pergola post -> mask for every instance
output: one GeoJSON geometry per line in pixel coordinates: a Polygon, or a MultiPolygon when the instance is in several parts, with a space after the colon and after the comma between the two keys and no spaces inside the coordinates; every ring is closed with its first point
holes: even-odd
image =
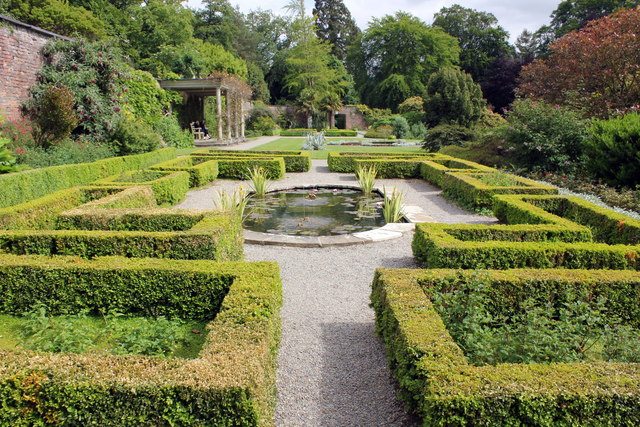
{"type": "Polygon", "coordinates": [[[240,106],[240,114],[241,132],[240,136],[243,141],[245,138],[245,126],[244,107],[244,103],[242,99],[239,100],[240,106]]]}
{"type": "Polygon", "coordinates": [[[221,88],[217,86],[216,91],[217,114],[216,119],[217,117],[217,128],[218,140],[222,140],[223,127],[222,122],[222,107],[221,92],[221,88]]]}
{"type": "Polygon", "coordinates": [[[240,104],[241,104],[239,96],[235,96],[233,97],[234,103],[234,128],[235,126],[234,132],[235,138],[238,139],[240,138],[240,104]]]}
{"type": "Polygon", "coordinates": [[[232,140],[232,133],[231,112],[231,99],[230,92],[231,91],[227,90],[226,95],[226,102],[227,124],[227,136],[230,143],[232,140]]]}

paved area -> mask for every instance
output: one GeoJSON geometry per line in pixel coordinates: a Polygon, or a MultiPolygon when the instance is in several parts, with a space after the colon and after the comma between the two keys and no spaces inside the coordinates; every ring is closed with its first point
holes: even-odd
{"type": "MultiPolygon", "coordinates": [[[[245,256],[248,261],[274,261],[280,264],[284,296],[282,311],[282,339],[278,362],[278,400],[276,420],[278,426],[414,426],[418,422],[403,411],[401,402],[396,399],[397,387],[388,368],[384,346],[375,333],[374,314],[369,305],[370,286],[376,268],[418,268],[411,251],[412,232],[406,232],[396,239],[361,245],[306,248],[245,244],[245,256]]],[[[440,190],[421,180],[378,180],[377,184],[390,190],[395,186],[405,194],[405,203],[421,210],[421,214],[436,222],[489,224],[495,222],[494,218],[471,214],[449,203],[440,196],[440,190]]],[[[323,184],[356,185],[354,175],[330,173],[325,161],[314,160],[312,170],[306,173],[289,174],[281,181],[273,183],[273,189],[323,184]]],[[[186,199],[177,208],[212,209],[218,191],[224,189],[232,191],[242,185],[247,189],[247,181],[218,181],[205,188],[189,192],[186,199]]]]}

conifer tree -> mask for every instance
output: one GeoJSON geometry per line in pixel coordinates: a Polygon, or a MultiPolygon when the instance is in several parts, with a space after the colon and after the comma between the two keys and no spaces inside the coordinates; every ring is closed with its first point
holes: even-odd
{"type": "Polygon", "coordinates": [[[343,61],[346,59],[347,51],[347,47],[352,44],[360,33],[360,31],[350,13],[348,9],[344,4],[342,0],[315,0],[315,5],[313,12],[315,17],[316,31],[317,36],[322,40],[328,42],[331,46],[331,53],[343,61]]]}

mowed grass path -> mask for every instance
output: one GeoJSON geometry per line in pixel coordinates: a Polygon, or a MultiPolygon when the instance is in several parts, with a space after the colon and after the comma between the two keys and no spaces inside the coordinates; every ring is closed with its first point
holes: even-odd
{"type": "MultiPolygon", "coordinates": [[[[328,152],[393,152],[400,153],[425,152],[419,147],[395,147],[391,146],[387,147],[361,146],[348,146],[326,145],[324,150],[311,152],[312,159],[327,159],[328,152]]],[[[250,150],[300,150],[305,140],[304,138],[294,137],[285,137],[253,148],[250,150]]],[[[327,141],[363,141],[363,138],[327,138],[327,141]]]]}

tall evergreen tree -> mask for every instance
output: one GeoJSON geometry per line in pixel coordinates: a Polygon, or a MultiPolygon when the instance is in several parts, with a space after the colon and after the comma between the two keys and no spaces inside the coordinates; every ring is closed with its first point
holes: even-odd
{"type": "Polygon", "coordinates": [[[316,31],[317,36],[322,40],[328,42],[331,46],[331,53],[344,62],[346,58],[348,46],[354,43],[360,32],[348,9],[344,4],[342,0],[315,0],[315,5],[313,12],[315,17],[316,31]]]}

